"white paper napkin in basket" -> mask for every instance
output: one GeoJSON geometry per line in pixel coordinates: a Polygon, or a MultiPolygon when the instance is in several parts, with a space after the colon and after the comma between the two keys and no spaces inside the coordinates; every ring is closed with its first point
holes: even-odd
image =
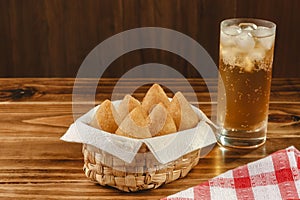
{"type": "MultiPolygon", "coordinates": [[[[182,131],[175,133],[162,136],[144,139],[134,139],[113,134],[97,129],[89,125],[95,112],[99,107],[97,106],[81,117],[76,120],[69,128],[65,134],[60,139],[69,142],[83,143],[92,145],[109,153],[128,163],[131,163],[143,143],[145,143],[156,159],[162,164],[164,164],[174,160],[192,151],[206,147],[216,143],[216,138],[210,125],[214,126],[213,124],[202,111],[195,107],[193,108],[201,120],[196,127],[191,129],[182,131]]],[[[113,104],[117,107],[120,101],[114,101],[113,104]]]]}

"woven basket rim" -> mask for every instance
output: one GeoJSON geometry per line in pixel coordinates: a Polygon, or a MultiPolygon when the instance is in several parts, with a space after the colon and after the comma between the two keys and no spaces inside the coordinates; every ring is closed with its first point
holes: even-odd
{"type": "Polygon", "coordinates": [[[118,189],[122,191],[131,192],[142,190],[153,189],[158,187],[164,184],[169,183],[178,179],[185,177],[194,166],[198,164],[200,157],[200,150],[196,150],[192,152],[188,153],[181,157],[171,162],[164,168],[149,172],[143,170],[145,165],[147,165],[147,161],[140,166],[136,164],[135,173],[128,173],[123,171],[119,171],[109,166],[105,162],[114,162],[114,156],[100,149],[93,147],[91,148],[99,152],[92,151],[87,148],[90,148],[88,144],[83,144],[82,150],[84,157],[84,165],[83,169],[87,177],[103,186],[110,186],[118,189]],[[101,157],[104,157],[104,162],[102,162],[101,157]]]}

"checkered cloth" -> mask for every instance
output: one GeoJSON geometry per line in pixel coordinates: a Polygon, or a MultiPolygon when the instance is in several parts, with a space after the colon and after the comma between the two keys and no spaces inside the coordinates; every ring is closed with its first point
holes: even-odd
{"type": "Polygon", "coordinates": [[[280,150],[262,159],[226,172],[208,181],[196,186],[167,197],[163,200],[189,200],[193,199],[210,200],[230,199],[247,200],[253,199],[266,200],[289,199],[300,199],[300,152],[292,146],[286,149],[280,150]]]}

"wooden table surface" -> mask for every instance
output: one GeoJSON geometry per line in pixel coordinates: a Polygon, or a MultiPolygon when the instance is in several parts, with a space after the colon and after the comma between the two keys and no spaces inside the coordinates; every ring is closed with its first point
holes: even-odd
{"type": "MultiPolygon", "coordinates": [[[[276,151],[293,145],[300,150],[300,79],[273,79],[272,84],[267,141],[266,144],[258,149],[245,151],[225,150],[216,145],[212,151],[204,158],[200,160],[199,164],[184,178],[163,186],[158,189],[133,193],[125,193],[112,188],[103,187],[89,181],[85,176],[82,169],[83,163],[83,157],[81,151],[81,144],[67,143],[59,140],[73,120],[72,109],[72,90],[74,79],[0,79],[0,197],[16,199],[32,199],[36,198],[63,199],[158,199],[196,185],[233,168],[264,157],[276,151]]],[[[211,103],[208,97],[208,93],[204,83],[201,79],[188,79],[197,94],[200,108],[209,116],[211,103]]],[[[99,86],[101,93],[96,94],[96,100],[100,102],[108,98],[117,79],[101,79],[99,86]]],[[[144,86],[135,92],[137,97],[141,98],[146,90],[144,86]]],[[[178,85],[179,91],[182,83],[173,79],[172,84],[178,85]]],[[[135,80],[128,80],[124,87],[130,87],[130,82],[135,80]]],[[[88,87],[84,80],[81,86],[88,87]]]]}

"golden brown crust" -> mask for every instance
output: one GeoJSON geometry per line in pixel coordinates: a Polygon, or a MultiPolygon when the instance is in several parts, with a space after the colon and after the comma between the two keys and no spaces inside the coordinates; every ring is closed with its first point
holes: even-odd
{"type": "Polygon", "coordinates": [[[168,109],[168,111],[173,118],[176,125],[178,131],[184,130],[188,129],[193,128],[198,124],[199,120],[198,116],[197,115],[194,111],[189,103],[181,92],[177,92],[174,96],[172,100],[168,109]]]}
{"type": "Polygon", "coordinates": [[[102,130],[124,136],[134,138],[147,138],[155,136],[160,136],[195,127],[199,121],[199,118],[181,92],[177,92],[170,103],[169,99],[163,90],[158,84],[154,84],[148,91],[145,96],[142,103],[141,103],[130,95],[125,96],[119,105],[118,109],[117,111],[109,99],[102,102],[93,119],[90,124],[91,126],[102,129],[102,130]]]}
{"type": "Polygon", "coordinates": [[[147,115],[147,113],[143,110],[141,106],[138,106],[131,111],[122,122],[119,127],[116,131],[116,134],[133,138],[139,138],[139,139],[152,137],[148,127],[149,121],[147,115]]]}
{"type": "Polygon", "coordinates": [[[117,111],[118,111],[120,118],[120,122],[117,123],[120,124],[131,111],[135,108],[139,106],[140,106],[140,102],[136,99],[130,95],[128,93],[123,99],[120,104],[117,111]]]}
{"type": "Polygon", "coordinates": [[[159,136],[168,134],[176,132],[177,130],[175,123],[173,119],[169,113],[168,114],[167,110],[162,103],[160,103],[154,107],[149,115],[150,121],[149,128],[152,135],[153,136],[159,136]]]}
{"type": "Polygon", "coordinates": [[[118,126],[117,124],[118,114],[115,109],[113,104],[112,104],[110,100],[104,100],[106,101],[102,102],[99,108],[96,112],[95,118],[100,129],[108,132],[113,133],[117,130],[118,126]]]}
{"type": "Polygon", "coordinates": [[[148,113],[150,113],[154,106],[160,103],[162,103],[166,108],[169,106],[170,102],[168,98],[168,97],[164,91],[161,87],[161,86],[157,84],[153,84],[153,85],[147,92],[142,102],[142,106],[144,110],[148,113]]]}

